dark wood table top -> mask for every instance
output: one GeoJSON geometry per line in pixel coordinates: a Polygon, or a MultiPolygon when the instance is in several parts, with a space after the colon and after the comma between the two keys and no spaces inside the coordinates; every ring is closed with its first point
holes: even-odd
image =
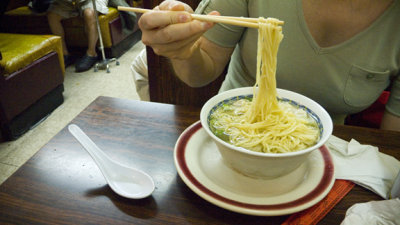
{"type": "MultiPolygon", "coordinates": [[[[15,173],[0,186],[0,223],[23,224],[221,224],[281,224],[288,216],[265,217],[251,216],[232,212],[209,203],[190,190],[180,178],[174,165],[173,152],[175,144],[180,134],[190,125],[199,119],[199,108],[127,100],[105,97],[99,97],[71,122],[79,126],[112,158],[148,172],[155,182],[156,188],[151,197],[139,200],[126,199],[115,194],[107,185],[100,171],[87,153],[64,127],[56,136],[15,173]]],[[[392,155],[400,160],[400,133],[396,132],[345,126],[335,126],[333,134],[348,141],[353,137],[361,143],[378,146],[382,152],[392,155]]],[[[382,199],[380,197],[356,185],[318,224],[340,224],[348,208],[356,203],[382,199]]]]}

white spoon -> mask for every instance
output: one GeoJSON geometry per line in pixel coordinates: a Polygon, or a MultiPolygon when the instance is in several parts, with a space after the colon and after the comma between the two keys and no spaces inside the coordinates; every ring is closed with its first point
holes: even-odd
{"type": "Polygon", "coordinates": [[[154,190],[155,186],[153,181],[151,177],[147,174],[142,171],[122,165],[114,161],[105,154],[76,124],[70,124],[68,128],[70,132],[80,143],[87,151],[100,169],[104,177],[109,185],[113,191],[122,196],[127,198],[138,199],[144,198],[152,194],[154,190]]]}

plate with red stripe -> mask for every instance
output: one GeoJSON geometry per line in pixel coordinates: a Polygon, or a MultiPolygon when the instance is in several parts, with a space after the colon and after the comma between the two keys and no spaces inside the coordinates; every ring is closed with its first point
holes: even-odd
{"type": "Polygon", "coordinates": [[[277,178],[269,179],[257,179],[249,177],[237,172],[226,165],[223,160],[215,144],[202,127],[199,121],[190,126],[180,135],[175,146],[174,153],[174,161],[179,175],[187,186],[202,198],[211,203],[228,210],[249,215],[267,216],[288,215],[306,209],[314,205],[324,198],[332,188],[334,181],[334,168],[333,161],[328,149],[324,146],[317,150],[311,153],[306,162],[294,171],[286,175],[277,178]]]}

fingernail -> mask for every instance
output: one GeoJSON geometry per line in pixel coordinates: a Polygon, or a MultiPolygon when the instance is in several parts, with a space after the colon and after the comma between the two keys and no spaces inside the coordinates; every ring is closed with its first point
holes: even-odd
{"type": "Polygon", "coordinates": [[[180,14],[182,15],[179,15],[179,22],[187,22],[188,20],[188,16],[184,14],[180,14]]]}

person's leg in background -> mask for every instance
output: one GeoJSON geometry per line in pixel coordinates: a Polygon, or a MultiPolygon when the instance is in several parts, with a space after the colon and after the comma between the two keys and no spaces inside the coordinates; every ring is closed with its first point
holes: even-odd
{"type": "Polygon", "coordinates": [[[49,26],[51,30],[52,33],[56,35],[61,36],[62,40],[62,42],[63,52],[64,56],[69,55],[65,40],[65,36],[64,29],[61,22],[64,18],[61,16],[55,13],[51,12],[50,11],[47,15],[49,26]]]}
{"type": "Polygon", "coordinates": [[[47,17],[49,25],[51,32],[55,35],[61,36],[62,40],[63,53],[64,57],[64,62],[66,68],[68,66],[74,63],[74,58],[69,53],[65,40],[65,34],[63,26],[61,21],[64,19],[78,15],[78,11],[76,13],[73,7],[74,6],[69,3],[61,0],[55,0],[49,7],[47,14],[47,17]]]}
{"type": "Polygon", "coordinates": [[[93,57],[96,56],[97,58],[96,45],[99,37],[98,36],[97,26],[95,17],[95,13],[93,9],[92,8],[88,8],[84,10],[83,15],[85,25],[85,29],[87,34],[88,40],[88,48],[86,54],[93,57]]]}
{"type": "Polygon", "coordinates": [[[94,66],[98,59],[96,49],[98,38],[97,23],[96,25],[95,13],[93,8],[87,8],[83,10],[83,18],[85,26],[85,31],[87,36],[88,42],[88,47],[85,55],[75,64],[76,72],[83,72],[88,70],[94,66]]]}
{"type": "MultiPolygon", "coordinates": [[[[85,29],[88,40],[88,47],[85,55],[75,64],[76,72],[83,72],[88,70],[94,66],[98,59],[96,48],[98,39],[99,31],[97,30],[97,26],[96,17],[94,9],[92,0],[87,0],[80,8],[81,12],[85,25],[85,29]]],[[[107,2],[109,1],[105,0],[96,0],[96,7],[97,11],[103,14],[108,13],[107,2]]]]}

